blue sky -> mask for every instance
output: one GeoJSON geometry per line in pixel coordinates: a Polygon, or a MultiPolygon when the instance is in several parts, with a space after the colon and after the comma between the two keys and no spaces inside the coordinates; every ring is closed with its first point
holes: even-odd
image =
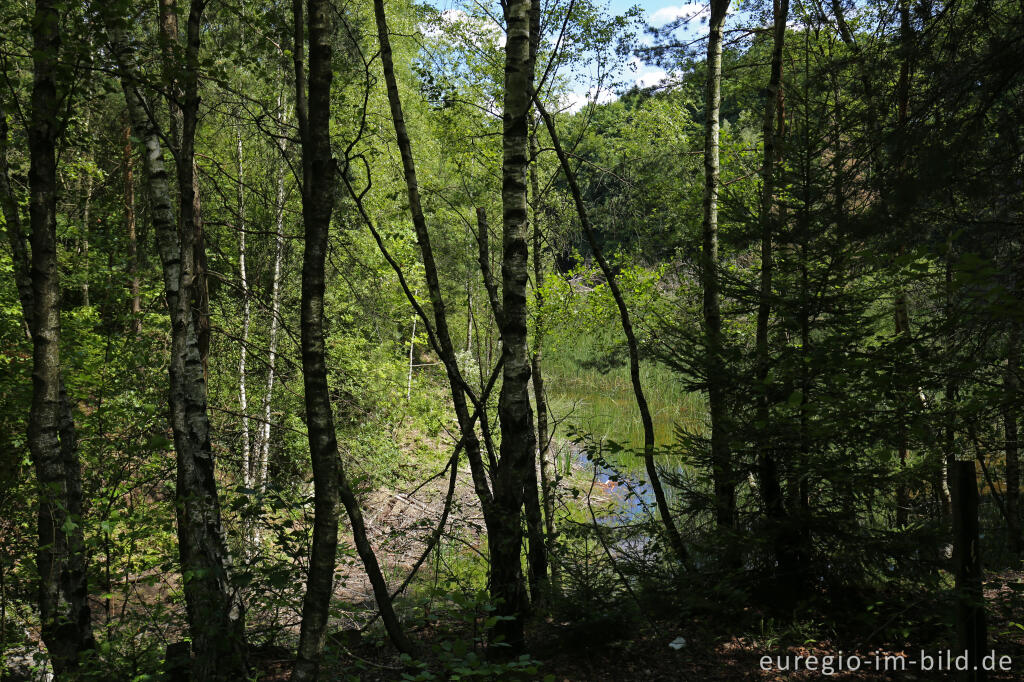
{"type": "MultiPolygon", "coordinates": [[[[669,75],[662,69],[646,63],[634,56],[621,68],[611,74],[611,78],[606,74],[600,91],[596,91],[597,76],[594,65],[576,63],[563,66],[561,76],[568,80],[569,92],[562,104],[563,110],[577,110],[596,97],[599,102],[606,102],[616,98],[615,90],[629,87],[634,84],[644,87],[654,86],[669,75]]],[[[663,26],[674,19],[686,17],[690,22],[678,30],[677,35],[680,39],[691,40],[701,37],[706,31],[707,2],[690,2],[682,0],[592,0],[598,6],[603,6],[607,15],[623,15],[634,6],[640,8],[648,24],[657,27],[663,26]]],[[[479,3],[490,5],[489,0],[435,0],[434,4],[448,20],[459,20],[467,15],[461,7],[479,3]]],[[[553,0],[563,4],[569,0],[553,0]]],[[[641,33],[640,40],[646,37],[641,33]]]]}
{"type": "MultiPolygon", "coordinates": [[[[707,17],[707,2],[696,2],[656,0],[633,1],[627,0],[608,0],[607,5],[609,14],[623,14],[635,5],[644,11],[648,23],[658,28],[679,17],[692,17],[691,21],[678,33],[679,37],[691,39],[701,36],[706,30],[706,24],[700,20],[707,17]]],[[[633,58],[624,70],[616,75],[617,79],[629,85],[634,83],[643,87],[655,85],[668,75],[663,69],[645,63],[637,58],[633,58]]],[[[595,93],[588,81],[593,82],[593,74],[582,73],[573,85],[568,108],[572,110],[580,108],[588,98],[593,98],[595,93]]],[[[599,101],[607,101],[614,98],[614,92],[602,91],[598,96],[599,101]]]]}

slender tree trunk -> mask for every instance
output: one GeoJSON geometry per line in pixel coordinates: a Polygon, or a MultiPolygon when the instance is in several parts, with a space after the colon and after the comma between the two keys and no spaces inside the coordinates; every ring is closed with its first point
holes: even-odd
{"type": "MultiPolygon", "coordinates": [[[[256,483],[259,490],[264,491],[267,485],[270,448],[271,424],[271,408],[275,379],[277,352],[277,340],[280,312],[280,287],[284,246],[285,182],[285,164],[283,158],[277,161],[276,170],[275,221],[275,250],[271,289],[271,304],[268,346],[268,364],[266,388],[263,399],[262,408],[263,420],[261,426],[258,460],[259,472],[256,483]]],[[[279,143],[279,150],[282,158],[285,152],[283,143],[279,143]]],[[[280,108],[282,99],[279,95],[278,102],[280,108]]]]}
{"type": "MultiPolygon", "coordinates": [[[[191,298],[197,344],[205,381],[210,344],[209,301],[207,279],[207,264],[195,152],[195,141],[199,119],[199,59],[202,17],[207,0],[191,0],[186,27],[185,55],[180,86],[182,95],[180,144],[175,155],[179,193],[179,210],[184,261],[190,276],[188,288],[191,298]]],[[[172,91],[176,88],[173,82],[170,86],[172,91]]]]}
{"type": "Polygon", "coordinates": [[[811,346],[812,342],[810,333],[812,297],[809,278],[808,244],[810,237],[810,201],[807,190],[810,186],[810,158],[805,156],[805,167],[804,182],[805,194],[801,214],[799,218],[799,263],[800,275],[799,296],[800,354],[801,360],[799,372],[800,384],[799,423],[798,436],[797,469],[800,473],[800,480],[793,492],[796,496],[796,507],[799,520],[799,530],[803,542],[807,547],[811,542],[810,534],[809,473],[810,453],[809,412],[811,346]]]}
{"type": "MultiPolygon", "coordinates": [[[[800,333],[796,353],[800,359],[796,373],[799,378],[799,403],[798,420],[795,436],[791,439],[793,452],[787,474],[786,500],[790,517],[795,522],[796,530],[805,546],[810,544],[809,528],[808,465],[809,440],[807,430],[807,396],[809,385],[809,372],[806,365],[809,359],[810,329],[810,317],[808,292],[807,243],[809,236],[810,187],[811,159],[807,153],[800,156],[798,184],[801,189],[801,205],[796,211],[795,228],[787,246],[787,252],[793,256],[799,275],[796,297],[798,302],[794,317],[800,333]]],[[[810,149],[810,129],[806,124],[801,129],[803,134],[802,149],[810,149]]],[[[809,61],[804,59],[804,83],[810,82],[809,61]]],[[[803,55],[809,54],[809,32],[805,29],[803,55]]],[[[805,122],[810,119],[809,105],[805,100],[803,113],[805,122]]]]}
{"type": "Polygon", "coordinates": [[[524,607],[519,555],[522,539],[520,512],[523,505],[523,486],[530,476],[534,454],[534,425],[529,396],[530,364],[527,345],[526,289],[528,278],[527,208],[528,120],[533,82],[530,54],[530,22],[531,0],[511,0],[505,4],[507,31],[503,117],[503,139],[502,202],[503,206],[502,313],[501,327],[503,364],[503,380],[498,403],[501,432],[500,456],[494,482],[496,520],[500,525],[499,532],[488,537],[492,566],[492,586],[498,595],[497,615],[515,617],[497,624],[494,631],[504,637],[513,653],[521,650],[523,643],[522,619],[517,617],[524,607]]]}
{"type": "Polygon", "coordinates": [[[30,327],[33,344],[33,390],[28,433],[29,447],[39,485],[37,570],[39,574],[39,598],[42,638],[50,654],[53,668],[59,678],[74,678],[82,654],[95,648],[88,602],[87,567],[81,511],[82,490],[75,429],[61,375],[60,346],[60,290],[56,236],[56,141],[59,135],[59,106],[56,75],[61,46],[59,8],[52,0],[37,0],[31,25],[33,40],[33,82],[28,137],[30,158],[31,292],[32,313],[30,327]]]}
{"type": "MultiPolygon", "coordinates": [[[[491,598],[496,602],[496,614],[505,618],[494,628],[492,641],[499,637],[510,646],[504,652],[516,651],[522,644],[523,621],[519,616],[524,599],[520,554],[522,535],[520,519],[523,491],[522,462],[515,464],[521,468],[512,473],[507,461],[492,464],[494,493],[489,485],[474,424],[476,417],[481,418],[481,431],[491,454],[484,403],[477,399],[459,371],[446,315],[428,230],[422,210],[411,143],[406,127],[396,80],[383,0],[375,0],[374,5],[382,62],[390,108],[402,159],[411,215],[424,265],[424,273],[434,313],[434,328],[410,291],[399,266],[388,255],[378,233],[373,235],[399,277],[406,294],[424,325],[432,345],[445,364],[455,409],[477,496],[481,502],[491,556],[490,567],[491,598]],[[476,414],[470,415],[466,398],[475,404],[476,414]],[[499,487],[503,499],[498,503],[499,487]]],[[[515,13],[523,15],[515,20],[515,41],[528,41],[527,8],[516,6],[515,13]]],[[[525,189],[525,174],[521,180],[525,189]]],[[[522,245],[525,258],[525,241],[522,245]]],[[[522,293],[525,304],[525,289],[522,293]]]]}
{"type": "Polygon", "coordinates": [[[416,335],[416,325],[417,321],[415,317],[413,319],[410,335],[409,358],[408,363],[407,396],[407,403],[411,398],[411,388],[414,364],[415,337],[416,335]]]}
{"type": "MultiPolygon", "coordinates": [[[[904,369],[904,363],[898,358],[896,365],[897,383],[897,450],[900,472],[905,471],[909,452],[905,402],[908,387],[904,385],[901,375],[904,369]]],[[[905,339],[909,337],[909,312],[905,292],[901,290],[897,295],[894,305],[894,328],[896,336],[905,339]]],[[[896,528],[903,528],[907,525],[909,506],[909,492],[905,483],[901,481],[897,486],[896,497],[896,528]]]]}
{"type": "MultiPolygon", "coordinates": [[[[180,209],[182,277],[180,305],[181,317],[190,317],[193,330],[186,338],[187,349],[185,353],[186,399],[190,405],[201,404],[201,409],[193,408],[205,423],[197,441],[199,445],[195,461],[179,457],[179,498],[195,497],[202,490],[207,500],[203,507],[217,512],[216,531],[198,531],[200,519],[193,518],[184,523],[179,517],[179,542],[187,547],[192,557],[207,554],[201,563],[205,569],[220,572],[220,583],[204,586],[188,601],[194,630],[213,611],[221,629],[207,628],[208,641],[199,647],[193,642],[199,674],[222,678],[226,673],[244,669],[244,626],[242,606],[228,582],[231,559],[227,551],[220,519],[206,400],[207,359],[209,351],[209,319],[205,247],[196,174],[195,141],[199,117],[199,58],[202,17],[207,0],[191,0],[187,22],[184,65],[181,88],[183,95],[181,139],[176,159],[180,209]],[[227,649],[224,640],[230,641],[234,648],[227,649]],[[190,364],[197,357],[198,367],[190,364]]],[[[185,513],[186,505],[178,507],[185,513]]]]}
{"type": "Polygon", "coordinates": [[[757,447],[758,458],[759,488],[766,514],[772,527],[772,543],[783,593],[781,601],[791,604],[800,590],[799,561],[793,529],[786,513],[775,450],[771,441],[770,410],[768,379],[770,367],[769,329],[774,261],[773,239],[783,211],[777,204],[776,191],[782,158],[782,147],[785,131],[785,114],[783,104],[783,52],[790,0],[775,0],[773,5],[774,19],[773,51],[763,125],[764,152],[762,168],[762,184],[760,214],[761,230],[761,265],[759,299],[755,343],[756,347],[758,388],[757,421],[760,425],[757,447]]]}
{"type": "Polygon", "coordinates": [[[123,206],[126,232],[128,240],[128,266],[130,301],[131,325],[133,333],[137,335],[141,332],[141,287],[139,275],[139,249],[137,235],[135,205],[134,170],[131,142],[131,128],[130,121],[124,126],[122,133],[123,147],[122,162],[123,184],[123,206]]]}
{"type": "MultiPolygon", "coordinates": [[[[208,371],[208,358],[210,350],[211,334],[208,277],[208,264],[205,243],[205,233],[202,217],[200,194],[197,177],[198,169],[194,154],[194,149],[189,148],[188,153],[193,158],[188,173],[178,173],[179,183],[183,188],[179,196],[189,196],[184,192],[186,184],[190,190],[192,198],[190,207],[183,212],[185,216],[183,236],[189,235],[188,239],[193,243],[194,276],[192,288],[193,306],[200,356],[205,377],[208,371]],[[181,178],[185,178],[185,182],[181,183],[181,178]]],[[[197,97],[194,102],[197,109],[199,101],[197,97]]],[[[194,119],[191,128],[194,135],[194,119]]]]}
{"type": "Polygon", "coordinates": [[[489,239],[490,231],[485,208],[477,206],[476,214],[478,229],[477,239],[478,245],[478,260],[485,289],[487,293],[489,302],[496,324],[500,327],[503,319],[502,304],[500,300],[498,288],[491,269],[489,239]]]}
{"type": "MultiPolygon", "coordinates": [[[[171,318],[171,342],[169,406],[177,464],[176,505],[179,549],[194,658],[190,675],[197,680],[239,680],[245,676],[244,612],[227,578],[231,563],[222,527],[210,435],[205,375],[191,305],[190,288],[194,280],[194,252],[189,234],[179,237],[159,134],[140,89],[122,18],[111,14],[108,7],[104,18],[132,122],[134,134],[142,146],[147,192],[162,264],[167,307],[171,318]]],[[[198,17],[194,25],[198,39],[198,17]]]]}
{"type": "Polygon", "coordinates": [[[182,116],[181,106],[182,96],[176,70],[182,62],[179,52],[177,4],[176,0],[158,0],[159,14],[159,32],[158,37],[161,51],[164,79],[168,97],[166,98],[169,112],[168,143],[173,155],[176,154],[181,144],[182,116]]]}
{"type": "MultiPolygon", "coordinates": [[[[903,140],[908,117],[910,86],[910,49],[912,38],[912,29],[910,23],[909,0],[899,0],[900,28],[900,39],[903,52],[897,83],[897,127],[903,140]]],[[[897,452],[901,474],[905,470],[909,452],[905,405],[905,398],[911,389],[906,385],[901,376],[902,362],[897,362],[897,402],[900,407],[897,411],[897,452]]],[[[908,340],[910,332],[910,318],[906,292],[901,289],[896,295],[894,305],[894,325],[896,336],[908,340]]],[[[909,492],[905,483],[901,481],[897,487],[896,504],[896,527],[904,528],[908,519],[909,492]]],[[[905,182],[903,165],[901,160],[899,174],[901,183],[905,182]]]]}
{"type": "Polygon", "coordinates": [[[534,204],[534,212],[532,243],[534,278],[534,296],[537,315],[532,362],[532,375],[536,415],[537,449],[540,467],[542,505],[544,512],[545,534],[548,562],[550,566],[551,588],[556,595],[560,593],[561,579],[558,565],[552,556],[552,549],[557,541],[556,524],[554,511],[555,479],[550,463],[548,413],[542,368],[544,332],[543,317],[544,298],[543,289],[545,280],[540,219],[542,213],[540,209],[541,201],[536,163],[538,151],[535,133],[530,137],[532,162],[530,169],[531,188],[534,204]]]}
{"type": "Polygon", "coordinates": [[[473,346],[473,291],[472,287],[473,283],[472,277],[467,268],[466,289],[466,352],[468,353],[473,346]]]}
{"type": "Polygon", "coordinates": [[[952,515],[952,496],[949,481],[949,462],[947,458],[941,457],[940,467],[934,484],[938,492],[942,507],[943,519],[949,519],[952,515]]]}
{"type": "MultiPolygon", "coordinates": [[[[545,537],[541,501],[542,492],[538,483],[537,469],[538,445],[536,438],[538,433],[534,430],[531,434],[532,441],[523,492],[528,544],[527,561],[531,603],[537,605],[544,601],[549,590],[547,544],[545,537]]],[[[532,95],[540,33],[540,0],[533,0],[530,5],[529,16],[529,48],[527,70],[532,95]]],[[[535,157],[536,142],[530,126],[530,107],[532,96],[527,98],[527,112],[526,116],[528,135],[526,170],[530,175],[534,200],[537,196],[535,165],[531,162],[535,157]]],[[[529,278],[529,250],[522,256],[522,270],[524,274],[523,297],[523,310],[524,330],[527,324],[526,288],[529,278]]],[[[526,247],[531,234],[528,213],[523,212],[522,241],[526,247]]],[[[533,356],[529,352],[527,338],[524,334],[524,356],[527,362],[527,369],[532,376],[533,356]]],[[[529,384],[524,392],[529,406],[529,384]]],[[[526,201],[526,186],[524,182],[523,196],[526,201]]],[[[529,208],[528,199],[525,208],[529,208]]]]}
{"type": "Polygon", "coordinates": [[[15,281],[25,324],[25,336],[30,342],[32,337],[33,317],[33,304],[31,264],[28,241],[23,229],[20,209],[10,181],[10,174],[8,158],[9,132],[6,107],[0,108],[0,204],[2,208],[8,243],[11,249],[15,281]]]}
{"type": "Polygon", "coordinates": [[[251,489],[255,486],[255,468],[252,458],[251,440],[248,413],[248,401],[246,387],[246,364],[250,322],[250,294],[246,266],[246,233],[243,173],[243,147],[241,133],[239,129],[236,133],[237,210],[238,217],[239,273],[243,299],[242,306],[242,331],[239,360],[239,402],[241,415],[242,437],[242,470],[244,487],[251,489]]]}
{"type": "Polygon", "coordinates": [[[159,0],[159,34],[169,115],[169,140],[175,161],[179,203],[179,229],[183,245],[192,252],[183,255],[190,260],[191,278],[188,288],[192,301],[192,310],[203,371],[206,375],[210,341],[209,306],[207,276],[207,262],[194,148],[199,106],[198,79],[201,20],[208,0],[191,0],[186,26],[186,44],[183,58],[180,49],[176,0],[159,0]]]}
{"type": "Polygon", "coordinates": [[[325,263],[330,223],[334,205],[337,164],[332,154],[330,135],[330,94],[333,77],[330,6],[327,0],[308,0],[309,66],[308,96],[306,92],[302,52],[303,13],[300,0],[293,3],[298,106],[302,147],[302,195],[305,244],[302,274],[301,340],[307,426],[314,480],[314,530],[306,593],[304,598],[298,655],[292,675],[293,680],[316,679],[333,589],[338,533],[338,499],[344,504],[351,523],[356,548],[364,564],[386,629],[396,647],[409,654],[413,649],[395,615],[388,591],[367,535],[361,512],[341,465],[329,395],[323,325],[324,317],[325,263]]]}
{"type": "Polygon", "coordinates": [[[617,307],[623,332],[626,338],[630,364],[630,378],[641,419],[644,433],[644,462],[647,475],[664,527],[668,543],[679,562],[687,568],[691,565],[690,557],[673,519],[654,459],[655,447],[653,421],[640,379],[639,356],[639,346],[625,301],[613,271],[604,257],[586,209],[578,182],[559,139],[553,120],[543,106],[539,99],[535,97],[534,102],[543,119],[570,189],[582,228],[592,252],[607,282],[617,307]]]}
{"type": "Polygon", "coordinates": [[[7,557],[6,552],[0,558],[0,651],[7,651],[7,610],[8,596],[6,576],[7,576],[7,557]]]}
{"type": "Polygon", "coordinates": [[[1018,374],[1021,362],[1020,335],[1020,323],[1013,322],[1007,343],[1007,364],[1004,379],[1004,400],[1003,417],[1005,433],[1005,473],[1006,477],[1005,494],[1008,523],[1007,531],[1010,551],[1015,557],[1022,552],[1022,541],[1020,517],[1020,463],[1019,456],[1020,448],[1018,418],[1019,384],[1018,374]]]}
{"type": "Polygon", "coordinates": [[[549,435],[547,406],[544,391],[542,368],[542,354],[539,344],[535,346],[532,362],[534,397],[537,414],[537,445],[540,470],[540,486],[543,511],[543,536],[546,550],[545,565],[550,565],[550,589],[556,594],[560,593],[561,577],[557,563],[552,557],[552,549],[557,541],[556,523],[554,509],[555,477],[551,467],[548,443],[549,435]]]}
{"type": "MultiPolygon", "coordinates": [[[[300,130],[302,149],[302,201],[305,242],[302,276],[301,315],[301,341],[307,429],[311,456],[314,486],[314,527],[297,658],[292,675],[294,681],[316,679],[333,591],[333,584],[338,538],[338,452],[333,415],[329,400],[323,326],[324,265],[329,226],[333,210],[335,162],[331,154],[329,132],[329,108],[332,73],[328,10],[324,0],[308,0],[310,50],[309,97],[300,89],[297,93],[301,113],[308,113],[309,119],[300,115],[300,130]]],[[[302,0],[294,0],[296,69],[302,69],[303,29],[302,0]]],[[[297,73],[297,84],[302,87],[305,76],[297,73]]]]}
{"type": "MultiPolygon", "coordinates": [[[[958,397],[957,386],[950,366],[945,391],[946,415],[945,457],[949,464],[952,493],[953,533],[953,572],[955,580],[955,598],[954,619],[956,635],[956,654],[967,653],[969,670],[956,673],[958,681],[983,682],[988,678],[981,665],[981,659],[987,652],[987,629],[983,588],[983,566],[981,560],[979,518],[979,498],[975,457],[957,456],[955,441],[958,397]]],[[[953,324],[954,311],[953,268],[953,242],[951,234],[947,239],[946,268],[945,276],[947,325],[953,324]]],[[[947,364],[952,364],[955,359],[951,341],[947,346],[947,364]]]]}
{"type": "Polygon", "coordinates": [[[547,598],[549,589],[547,545],[544,528],[544,518],[542,512],[537,467],[536,432],[532,436],[533,444],[530,459],[530,467],[526,470],[523,485],[523,495],[527,537],[527,566],[531,608],[541,607],[547,598]]]}
{"type": "MultiPolygon", "coordinates": [[[[90,218],[93,189],[93,177],[91,172],[86,172],[84,179],[81,233],[79,240],[79,248],[80,260],[79,268],[82,279],[81,287],[82,303],[84,307],[90,307],[89,276],[90,269],[89,256],[89,246],[90,218]]],[[[88,133],[88,119],[85,126],[88,133]]]]}
{"type": "Polygon", "coordinates": [[[726,385],[722,355],[723,348],[719,294],[718,257],[718,197],[720,185],[719,176],[719,139],[721,94],[723,26],[730,0],[711,0],[707,54],[707,71],[705,138],[704,156],[705,180],[703,203],[703,245],[701,261],[704,319],[707,348],[707,375],[711,429],[711,450],[717,523],[719,528],[732,530],[735,520],[735,488],[727,420],[726,385]]]}

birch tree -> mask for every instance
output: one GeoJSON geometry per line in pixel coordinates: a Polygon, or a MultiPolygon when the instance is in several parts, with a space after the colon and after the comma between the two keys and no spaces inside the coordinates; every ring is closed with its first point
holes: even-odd
{"type": "MultiPolygon", "coordinates": [[[[280,319],[280,304],[282,269],[284,251],[285,183],[285,146],[282,140],[277,145],[279,156],[275,164],[276,186],[274,205],[274,257],[271,281],[271,296],[268,340],[267,379],[261,407],[262,419],[258,433],[256,465],[259,469],[255,483],[258,490],[264,493],[267,483],[270,452],[272,398],[274,393],[277,357],[278,331],[280,319]]],[[[278,103],[279,109],[283,99],[279,96],[278,103]]],[[[282,118],[280,128],[284,128],[285,123],[282,118]]]]}
{"type": "Polygon", "coordinates": [[[243,145],[240,130],[236,130],[237,216],[238,230],[239,274],[242,297],[242,327],[238,369],[239,377],[239,409],[241,414],[242,432],[242,465],[243,483],[245,487],[251,489],[255,487],[255,467],[252,458],[252,441],[250,433],[248,410],[248,399],[246,383],[246,364],[250,322],[250,294],[246,264],[246,232],[244,190],[243,145]]]}
{"type": "Polygon", "coordinates": [[[327,0],[308,0],[306,13],[300,0],[293,0],[294,35],[293,52],[296,88],[296,109],[302,149],[302,207],[305,241],[302,272],[301,322],[301,345],[307,428],[314,483],[314,525],[306,591],[303,603],[298,655],[292,672],[292,680],[310,680],[317,676],[332,595],[338,538],[339,498],[348,513],[357,550],[370,581],[384,623],[395,646],[410,654],[413,649],[396,617],[388,590],[367,534],[360,507],[349,484],[340,457],[328,386],[324,328],[325,262],[337,180],[337,163],[331,148],[331,87],[333,79],[333,63],[331,7],[327,0]],[[308,80],[304,56],[307,22],[309,51],[308,80]]]}
{"type": "MultiPolygon", "coordinates": [[[[161,142],[162,135],[149,113],[152,109],[143,92],[123,18],[107,7],[104,12],[104,24],[132,123],[133,134],[140,145],[153,228],[156,235],[162,267],[166,301],[171,320],[171,344],[169,369],[169,406],[177,468],[175,500],[179,551],[194,658],[191,673],[196,680],[237,679],[245,673],[244,613],[229,580],[230,559],[224,535],[215,476],[207,402],[205,369],[190,294],[196,273],[193,233],[186,231],[179,235],[161,142]]],[[[201,2],[192,5],[189,18],[190,66],[197,69],[201,13],[203,9],[201,2]]],[[[190,103],[198,108],[197,91],[190,91],[190,103]]],[[[182,200],[182,207],[193,202],[182,200]]]]}
{"type": "MultiPolygon", "coordinates": [[[[59,679],[74,679],[82,656],[95,648],[88,599],[87,564],[82,515],[82,488],[76,429],[62,376],[61,357],[60,282],[57,258],[57,165],[56,144],[61,131],[58,73],[62,39],[59,5],[51,0],[37,0],[31,24],[33,76],[30,119],[28,126],[31,248],[30,291],[23,291],[22,297],[33,345],[33,387],[27,439],[38,484],[38,547],[39,601],[42,637],[50,654],[54,670],[59,679]]],[[[17,208],[5,216],[13,241],[19,241],[17,208]]],[[[5,163],[5,195],[10,196],[5,163]]],[[[7,131],[2,130],[5,148],[7,131]]]]}
{"type": "Polygon", "coordinates": [[[715,506],[715,517],[720,530],[733,529],[735,518],[735,484],[729,440],[725,371],[722,361],[723,344],[718,266],[718,203],[720,188],[720,168],[719,153],[723,28],[730,0],[711,0],[706,62],[707,66],[704,155],[704,179],[701,272],[705,333],[707,349],[707,380],[711,433],[711,456],[713,471],[715,506]]]}
{"type": "MultiPolygon", "coordinates": [[[[520,516],[523,503],[523,485],[533,467],[535,438],[533,414],[529,396],[530,362],[527,346],[528,217],[527,187],[529,114],[534,80],[530,52],[530,26],[531,0],[513,0],[505,4],[506,36],[504,75],[502,195],[502,318],[499,322],[502,341],[503,379],[498,405],[501,433],[500,456],[494,478],[495,526],[488,535],[491,564],[491,577],[500,615],[522,614],[526,604],[519,557],[522,534],[520,516]]],[[[514,652],[521,648],[523,639],[522,618],[515,618],[499,629],[514,652]]]]}

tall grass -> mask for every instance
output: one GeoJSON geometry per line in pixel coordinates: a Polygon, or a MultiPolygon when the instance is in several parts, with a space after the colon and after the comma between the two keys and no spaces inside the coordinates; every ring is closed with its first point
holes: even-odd
{"type": "MultiPolygon", "coordinates": [[[[556,436],[567,437],[572,432],[584,432],[598,440],[612,440],[638,452],[643,449],[643,430],[629,374],[628,360],[624,346],[608,351],[612,344],[609,339],[591,335],[582,335],[574,339],[557,343],[545,354],[544,371],[550,411],[557,422],[556,436]]],[[[673,444],[676,424],[690,430],[700,429],[704,421],[705,405],[702,395],[686,392],[676,376],[668,369],[651,361],[641,361],[641,382],[652,413],[656,446],[660,448],[673,444]]],[[[632,462],[623,460],[622,465],[630,469],[640,465],[638,458],[630,458],[632,462]]]]}

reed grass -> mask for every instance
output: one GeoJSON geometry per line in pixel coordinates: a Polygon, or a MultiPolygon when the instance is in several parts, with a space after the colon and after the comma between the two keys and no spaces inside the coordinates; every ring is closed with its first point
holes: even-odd
{"type": "MultiPolygon", "coordinates": [[[[549,408],[557,423],[556,436],[567,438],[574,433],[585,433],[597,440],[612,440],[635,452],[643,449],[643,429],[630,377],[625,347],[610,350],[610,339],[589,335],[555,345],[545,356],[544,369],[549,408]]],[[[689,430],[698,429],[704,420],[705,405],[702,395],[687,392],[671,370],[651,361],[641,361],[641,382],[652,414],[656,447],[661,448],[673,444],[677,424],[689,430]]],[[[638,458],[631,457],[620,462],[629,470],[642,465],[638,458]]]]}

